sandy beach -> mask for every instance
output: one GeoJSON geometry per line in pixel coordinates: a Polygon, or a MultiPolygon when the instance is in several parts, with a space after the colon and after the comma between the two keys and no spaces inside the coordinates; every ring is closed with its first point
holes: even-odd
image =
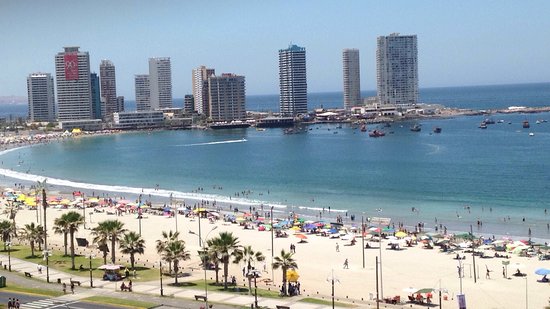
{"type": "MultiPolygon", "coordinates": [[[[349,240],[345,240],[307,234],[307,242],[301,243],[290,229],[288,238],[274,238],[274,251],[277,256],[282,249],[289,250],[291,243],[296,245],[295,257],[298,262],[302,294],[330,298],[331,284],[327,281],[333,272],[338,281],[335,287],[336,299],[366,300],[376,297],[375,259],[380,253],[377,242],[367,242],[374,248],[362,249],[360,237],[352,247],[349,240]],[[344,269],[343,264],[347,258],[349,262],[349,269],[344,269]],[[365,255],[365,269],[362,260],[364,249],[365,255]]],[[[462,288],[469,308],[541,308],[547,304],[550,294],[548,283],[536,282],[542,277],[534,274],[535,269],[549,266],[549,261],[539,261],[537,257],[522,257],[508,252],[510,259],[476,257],[477,278],[474,284],[472,253],[458,253],[466,258],[460,261],[464,267],[464,276],[462,280],[462,288]],[[509,261],[508,278],[503,278],[503,261],[509,261]],[[524,277],[511,276],[518,268],[528,276],[524,277]],[[490,278],[486,278],[488,268],[490,278]]],[[[384,239],[382,249],[382,291],[380,297],[385,298],[399,295],[402,301],[406,301],[409,294],[403,290],[410,287],[417,289],[426,288],[445,288],[449,293],[443,293],[443,307],[458,307],[456,296],[459,292],[461,282],[458,278],[456,253],[441,253],[439,247],[424,249],[422,243],[399,250],[391,250],[384,239]]],[[[264,271],[262,279],[273,278],[275,285],[266,285],[263,281],[258,285],[273,288],[281,285],[282,277],[280,269],[271,274],[271,232],[245,229],[238,224],[233,224],[219,220],[212,223],[205,219],[201,219],[201,232],[203,238],[217,225],[216,230],[209,234],[208,239],[223,231],[231,232],[238,237],[241,245],[249,245],[266,255],[266,261],[255,267],[264,271]]],[[[145,213],[141,223],[142,232],[147,248],[145,254],[138,257],[138,262],[150,266],[159,259],[155,249],[155,241],[160,238],[163,231],[176,230],[176,218],[145,213]]],[[[198,255],[199,239],[188,231],[199,232],[198,218],[188,218],[182,215],[177,215],[177,229],[181,234],[191,255],[191,260],[183,263],[183,271],[192,274],[184,280],[199,280],[203,276],[198,255]]],[[[75,236],[91,241],[90,230],[103,220],[117,219],[123,222],[128,230],[139,231],[139,221],[136,214],[111,215],[106,212],[89,214],[93,210],[89,207],[86,211],[86,229],[81,228],[75,236]]],[[[16,215],[17,226],[36,221],[36,210],[22,209],[16,215]]],[[[241,265],[231,264],[229,273],[236,276],[239,283],[245,284],[241,265]]],[[[48,209],[48,227],[52,226],[54,219],[70,209],[48,209]]],[[[58,249],[62,247],[62,236],[50,233],[49,243],[58,249]]],[[[94,253],[101,256],[97,249],[80,247],[77,251],[82,254],[94,253]]],[[[129,259],[125,256],[118,254],[122,264],[129,259]]],[[[208,278],[214,278],[214,271],[208,271],[208,278]]],[[[493,251],[487,251],[488,255],[493,255],[493,251]]],[[[438,304],[437,296],[432,300],[438,304]]]]}

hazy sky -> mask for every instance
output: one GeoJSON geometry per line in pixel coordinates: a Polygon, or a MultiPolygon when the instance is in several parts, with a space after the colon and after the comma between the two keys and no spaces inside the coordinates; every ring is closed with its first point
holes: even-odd
{"type": "Polygon", "coordinates": [[[266,0],[244,1],[120,1],[116,0],[60,1],[0,0],[0,96],[11,95],[26,96],[26,75],[40,71],[54,74],[54,56],[65,46],[79,46],[90,53],[92,71],[99,72],[100,59],[110,59],[116,66],[118,94],[134,99],[134,75],[148,73],[148,57],[169,56],[172,61],[173,95],[180,98],[191,91],[191,70],[200,65],[212,67],[219,73],[230,72],[246,76],[247,94],[278,94],[278,50],[287,47],[290,42],[307,48],[308,92],[342,91],[341,51],[345,48],[360,48],[362,90],[373,90],[376,86],[375,59],[376,37],[394,32],[418,35],[420,87],[427,87],[542,82],[550,81],[550,1],[483,1],[475,0],[445,1],[366,1],[319,0],[305,1],[266,0]]]}

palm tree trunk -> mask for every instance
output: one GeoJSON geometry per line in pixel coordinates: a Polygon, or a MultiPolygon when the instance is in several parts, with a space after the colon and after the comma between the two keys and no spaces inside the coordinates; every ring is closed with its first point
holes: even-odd
{"type": "Polygon", "coordinates": [[[219,283],[219,263],[216,263],[215,266],[216,283],[217,286],[219,283]]]}
{"type": "Polygon", "coordinates": [[[284,296],[288,295],[287,292],[286,280],[287,276],[286,277],[287,271],[287,269],[285,268],[283,268],[283,294],[284,296]]]}
{"type": "Polygon", "coordinates": [[[74,270],[75,270],[75,262],[74,245],[74,230],[71,229],[70,234],[70,241],[71,259],[71,269],[74,270]]]}
{"type": "Polygon", "coordinates": [[[104,264],[107,264],[107,251],[105,250],[103,250],[103,254],[104,264]]]}
{"type": "Polygon", "coordinates": [[[227,285],[228,269],[228,265],[229,261],[225,261],[223,262],[224,268],[224,290],[227,290],[227,285]]]}
{"type": "Polygon", "coordinates": [[[130,258],[131,266],[132,270],[135,270],[135,266],[134,268],[135,262],[135,258],[133,253],[130,254],[130,258]]]}
{"type": "Polygon", "coordinates": [[[113,264],[115,264],[116,257],[115,256],[115,251],[116,239],[113,237],[111,240],[111,259],[113,264]]]}
{"type": "Polygon", "coordinates": [[[175,280],[175,284],[177,287],[178,283],[178,260],[176,260],[178,259],[174,260],[174,264],[175,280]]]}
{"type": "Polygon", "coordinates": [[[64,251],[65,254],[63,255],[67,256],[68,254],[67,249],[68,251],[68,242],[67,238],[68,234],[67,232],[62,233],[64,234],[64,249],[65,253],[64,251]]]}
{"type": "Polygon", "coordinates": [[[34,241],[30,241],[31,253],[31,257],[34,257],[35,256],[34,251],[34,241]]]}

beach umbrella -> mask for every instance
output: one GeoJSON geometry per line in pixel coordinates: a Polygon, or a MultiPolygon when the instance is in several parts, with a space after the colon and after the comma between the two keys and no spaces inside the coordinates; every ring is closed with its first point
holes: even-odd
{"type": "Polygon", "coordinates": [[[97,198],[91,198],[87,200],[89,201],[87,202],[92,203],[99,203],[99,199],[97,198]]]}
{"type": "Polygon", "coordinates": [[[540,275],[541,275],[545,276],[550,274],[550,269],[542,268],[538,268],[540,269],[535,270],[535,274],[540,275]]]}
{"type": "Polygon", "coordinates": [[[303,234],[295,234],[296,237],[302,240],[308,239],[307,238],[307,236],[303,234]]]}
{"type": "Polygon", "coordinates": [[[59,204],[64,205],[69,205],[71,203],[70,200],[66,199],[62,199],[59,203],[59,204]]]}
{"type": "Polygon", "coordinates": [[[430,293],[434,292],[434,289],[432,288],[423,288],[418,290],[414,293],[430,293]]]}
{"type": "Polygon", "coordinates": [[[295,269],[288,269],[286,275],[288,283],[289,282],[297,282],[300,276],[299,275],[295,269]]]}
{"type": "Polygon", "coordinates": [[[299,231],[300,229],[300,227],[298,226],[292,226],[294,227],[290,228],[290,230],[299,231]]]}
{"type": "Polygon", "coordinates": [[[407,236],[407,233],[403,232],[404,231],[400,231],[396,233],[395,232],[395,236],[399,238],[402,238],[407,236]]]}
{"type": "Polygon", "coordinates": [[[383,233],[394,233],[395,231],[395,229],[387,227],[384,227],[382,230],[383,233]]]}
{"type": "Polygon", "coordinates": [[[98,267],[98,269],[103,270],[118,270],[123,267],[122,265],[106,264],[98,267]]]}

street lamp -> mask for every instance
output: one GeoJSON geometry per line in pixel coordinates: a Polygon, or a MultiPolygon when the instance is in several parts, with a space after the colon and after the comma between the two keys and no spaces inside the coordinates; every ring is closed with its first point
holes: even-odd
{"type": "MultiPolygon", "coordinates": [[[[208,308],[208,294],[207,275],[207,270],[206,259],[207,261],[206,254],[206,248],[204,251],[205,253],[202,258],[203,263],[204,275],[205,296],[204,301],[205,299],[205,308],[208,308]]],[[[210,233],[218,228],[218,226],[214,226],[207,234],[206,236],[206,240],[207,240],[210,233]]],[[[201,236],[190,230],[189,229],[189,234],[195,235],[202,241],[202,240],[201,236]]],[[[205,243],[206,245],[206,241],[203,241],[205,243]]],[[[200,223],[200,218],[199,221],[200,223]]]]}
{"type": "Polygon", "coordinates": [[[272,261],[271,265],[272,283],[274,280],[273,264],[274,262],[274,236],[273,217],[273,210],[274,206],[271,206],[270,212],[271,228],[271,245],[272,261]]]}
{"type": "Polygon", "coordinates": [[[254,278],[254,286],[255,290],[254,294],[255,300],[254,305],[255,303],[255,308],[258,308],[257,289],[257,279],[261,274],[261,272],[252,268],[248,273],[247,275],[249,278],[252,277],[254,278]]]}
{"type": "Polygon", "coordinates": [[[86,225],[85,214],[86,209],[84,199],[84,193],[80,193],[82,194],[80,196],[82,200],[83,216],[83,228],[86,229],[86,225]]]}
{"type": "Polygon", "coordinates": [[[461,260],[458,260],[459,265],[458,268],[458,272],[460,283],[460,294],[462,294],[462,273],[463,269],[462,262],[461,260]]]}
{"type": "Polygon", "coordinates": [[[141,237],[141,222],[142,216],[141,201],[142,195],[140,194],[138,198],[138,213],[139,229],[139,234],[141,237]]]}
{"type": "Polygon", "coordinates": [[[92,265],[92,259],[96,256],[91,253],[87,256],[89,259],[89,265],[90,281],[90,287],[93,288],[93,278],[92,274],[93,270],[92,265]]]}
{"type": "MultiPolygon", "coordinates": [[[[43,232],[44,230],[44,256],[46,263],[46,280],[48,284],[49,282],[49,256],[50,254],[48,250],[47,243],[47,213],[46,208],[47,210],[46,192],[44,186],[42,189],[42,197],[43,211],[44,221],[43,223],[44,227],[43,232]]],[[[41,184],[45,185],[45,181],[41,184]]]]}
{"type": "Polygon", "coordinates": [[[332,270],[331,275],[331,277],[327,278],[327,282],[331,282],[331,287],[332,307],[334,309],[335,307],[335,282],[338,282],[339,284],[339,280],[334,276],[334,270],[332,270]]]}
{"type": "Polygon", "coordinates": [[[364,244],[365,238],[365,230],[364,215],[362,215],[361,235],[362,235],[362,252],[363,264],[363,268],[365,268],[365,242],[364,244]]]}
{"type": "Polygon", "coordinates": [[[8,249],[8,268],[11,273],[11,245],[12,245],[11,241],[8,241],[7,243],[6,241],[6,245],[8,249]]]}
{"type": "Polygon", "coordinates": [[[162,260],[159,260],[159,264],[160,280],[160,295],[163,296],[164,296],[163,289],[163,282],[162,265],[162,260]]]}

